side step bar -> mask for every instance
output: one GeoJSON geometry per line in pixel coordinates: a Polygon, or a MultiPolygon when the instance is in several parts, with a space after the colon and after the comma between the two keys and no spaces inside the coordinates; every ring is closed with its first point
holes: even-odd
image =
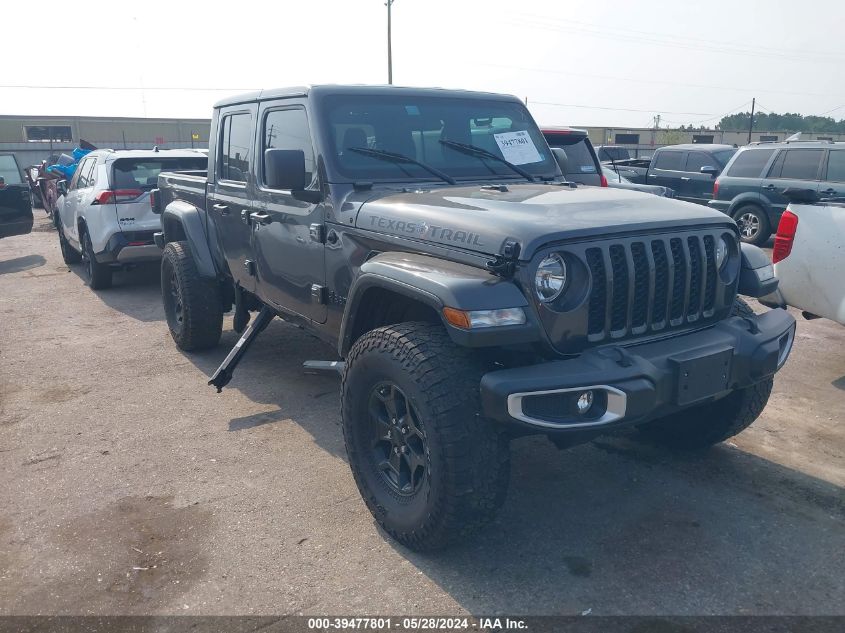
{"type": "Polygon", "coordinates": [[[307,374],[327,374],[340,376],[343,372],[345,368],[345,361],[326,361],[310,360],[303,362],[303,371],[307,374]]]}
{"type": "Polygon", "coordinates": [[[275,316],[275,312],[268,307],[264,306],[256,317],[246,328],[238,341],[207,383],[217,388],[217,393],[221,392],[223,387],[229,383],[232,378],[234,370],[258,335],[265,329],[275,316]]]}

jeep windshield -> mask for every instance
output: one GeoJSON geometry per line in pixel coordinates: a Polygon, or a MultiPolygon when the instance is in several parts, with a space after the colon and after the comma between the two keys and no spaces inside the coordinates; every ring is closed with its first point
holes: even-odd
{"type": "Polygon", "coordinates": [[[325,109],[334,172],[342,179],[356,181],[379,181],[440,180],[425,167],[433,168],[455,179],[482,180],[526,180],[526,176],[549,179],[561,175],[542,135],[525,107],[518,102],[495,99],[352,95],[334,95],[327,99],[325,109]],[[415,162],[387,161],[367,152],[354,151],[361,148],[389,152],[407,157],[415,162]],[[466,146],[471,146],[483,151],[467,151],[466,146]]]}

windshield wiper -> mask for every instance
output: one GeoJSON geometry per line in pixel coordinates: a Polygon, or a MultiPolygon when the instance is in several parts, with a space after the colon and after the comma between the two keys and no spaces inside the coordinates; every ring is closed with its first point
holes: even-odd
{"type": "Polygon", "coordinates": [[[480,147],[473,145],[450,140],[440,139],[439,143],[465,154],[474,156],[483,157],[497,161],[505,165],[531,182],[535,182],[535,177],[524,169],[489,151],[480,147]]]}
{"type": "Polygon", "coordinates": [[[402,154],[388,151],[359,147],[350,147],[346,149],[366,156],[401,164],[414,164],[452,185],[456,185],[456,180],[447,174],[427,164],[402,154]]]}

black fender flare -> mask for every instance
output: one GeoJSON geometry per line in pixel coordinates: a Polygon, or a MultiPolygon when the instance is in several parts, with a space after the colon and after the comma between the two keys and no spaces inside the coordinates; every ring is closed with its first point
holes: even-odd
{"type": "Polygon", "coordinates": [[[338,351],[344,358],[354,342],[355,318],[370,289],[379,288],[410,298],[431,307],[437,314],[455,344],[471,347],[479,347],[532,342],[540,340],[539,325],[523,293],[512,280],[499,277],[482,268],[420,254],[397,252],[387,252],[376,255],[363,264],[350,289],[345,306],[338,342],[338,351]],[[471,331],[455,327],[444,320],[442,310],[445,306],[465,310],[487,310],[520,307],[526,312],[526,324],[507,326],[471,331]]]}
{"type": "Polygon", "coordinates": [[[773,209],[771,203],[765,195],[756,191],[753,192],[749,191],[740,194],[733,198],[726,214],[733,218],[738,209],[744,205],[751,205],[759,207],[766,215],[767,219],[771,219],[773,209]]]}
{"type": "Polygon", "coordinates": [[[200,275],[207,278],[217,278],[218,274],[213,259],[204,227],[202,214],[195,206],[180,200],[175,200],[167,205],[162,214],[161,219],[164,244],[176,241],[186,241],[200,275]]]}

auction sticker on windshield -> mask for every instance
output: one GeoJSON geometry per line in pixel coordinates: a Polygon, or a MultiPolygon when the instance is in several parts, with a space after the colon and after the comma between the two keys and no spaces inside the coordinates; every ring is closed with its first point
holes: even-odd
{"type": "Polygon", "coordinates": [[[500,149],[505,160],[518,165],[540,162],[544,159],[537,150],[527,130],[494,134],[494,137],[500,149]]]}

